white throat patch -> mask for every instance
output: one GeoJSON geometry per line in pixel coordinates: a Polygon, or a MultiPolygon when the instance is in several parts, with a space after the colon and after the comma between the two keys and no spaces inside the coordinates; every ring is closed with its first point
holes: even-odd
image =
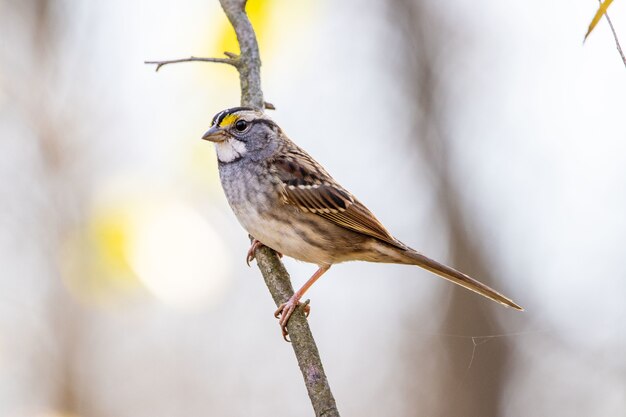
{"type": "Polygon", "coordinates": [[[228,163],[240,158],[246,153],[245,143],[232,138],[228,138],[227,140],[220,142],[215,143],[218,160],[224,163],[228,163]]]}

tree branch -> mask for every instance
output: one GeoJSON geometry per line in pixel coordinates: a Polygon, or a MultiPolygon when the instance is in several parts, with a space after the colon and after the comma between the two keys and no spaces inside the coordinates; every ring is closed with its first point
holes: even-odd
{"type": "Polygon", "coordinates": [[[235,31],[241,52],[239,58],[241,65],[237,68],[240,74],[241,96],[241,105],[263,108],[263,96],[261,87],[260,70],[261,63],[259,49],[254,30],[245,11],[245,8],[247,0],[219,0],[224,11],[235,31]]]}
{"type": "MultiPolygon", "coordinates": [[[[298,308],[289,321],[287,326],[291,339],[293,348],[307,388],[316,416],[339,416],[337,408],[324,371],[317,347],[302,309],[298,308]]],[[[265,104],[261,87],[260,69],[261,63],[258,46],[254,30],[245,12],[246,0],[220,0],[222,7],[235,30],[241,51],[237,68],[240,74],[241,96],[241,105],[263,108],[265,104]]],[[[256,250],[256,261],[268,288],[277,306],[287,301],[294,293],[288,272],[274,251],[266,247],[256,250]]]]}
{"type": "MultiPolygon", "coordinates": [[[[239,56],[227,53],[227,59],[215,58],[192,58],[164,61],[151,61],[145,63],[157,65],[157,70],[165,64],[196,61],[225,63],[235,66],[239,72],[241,89],[241,105],[259,108],[273,108],[272,104],[264,102],[261,86],[260,69],[261,63],[259,50],[254,30],[245,11],[246,0],[220,0],[221,6],[235,30],[241,52],[239,56]]],[[[316,344],[302,309],[298,308],[291,317],[287,326],[295,354],[316,416],[321,417],[340,417],[326,376],[323,367],[316,344]]],[[[268,288],[277,306],[287,301],[294,293],[288,272],[274,251],[266,247],[262,247],[256,251],[256,261],[268,288]]]]}
{"type": "MultiPolygon", "coordinates": [[[[302,309],[298,307],[291,317],[287,325],[290,339],[312,404],[317,417],[339,417],[339,413],[325,373],[317,347],[306,318],[302,309]]],[[[268,288],[277,306],[288,300],[294,292],[291,284],[289,275],[276,253],[271,249],[264,246],[256,250],[256,261],[268,288]]]]}

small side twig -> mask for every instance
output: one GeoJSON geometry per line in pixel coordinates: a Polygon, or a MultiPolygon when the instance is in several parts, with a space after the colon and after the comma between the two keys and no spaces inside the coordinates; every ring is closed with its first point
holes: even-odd
{"type": "Polygon", "coordinates": [[[145,64],[152,64],[156,65],[155,71],[158,72],[161,67],[165,65],[186,62],[201,62],[222,63],[238,67],[239,63],[237,55],[230,53],[225,53],[228,58],[210,58],[196,57],[192,56],[188,58],[176,59],[172,60],[154,61],[144,61],[145,64]]]}

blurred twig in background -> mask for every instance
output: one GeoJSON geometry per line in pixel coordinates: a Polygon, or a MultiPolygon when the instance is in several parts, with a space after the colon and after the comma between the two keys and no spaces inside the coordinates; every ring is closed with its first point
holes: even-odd
{"type": "MultiPolygon", "coordinates": [[[[22,267],[18,270],[4,269],[1,304],[3,309],[0,334],[12,336],[2,340],[3,356],[10,358],[2,371],[12,375],[11,396],[1,396],[0,415],[12,415],[16,409],[28,415],[35,410],[57,410],[68,415],[78,412],[75,353],[81,336],[83,314],[76,314],[81,308],[62,285],[59,261],[64,239],[70,230],[84,219],[85,208],[88,203],[90,182],[93,178],[91,153],[79,134],[85,123],[85,113],[72,112],[68,102],[81,102],[82,95],[66,77],[58,57],[67,52],[69,26],[56,0],[39,0],[29,2],[0,2],[3,24],[11,29],[1,37],[8,47],[0,48],[1,74],[7,82],[2,86],[8,99],[1,108],[0,119],[4,146],[9,150],[2,168],[18,165],[17,175],[2,175],[6,182],[2,189],[7,215],[0,224],[4,236],[10,239],[11,259],[22,267]],[[14,279],[24,287],[16,287],[10,283],[14,279]]],[[[82,103],[83,110],[89,107],[82,103]]]]}
{"type": "MultiPolygon", "coordinates": [[[[610,18],[607,11],[606,11],[604,15],[608,23],[614,39],[615,40],[616,48],[625,66],[626,66],[626,56],[625,56],[617,35],[616,31],[610,18]]],[[[600,2],[602,5],[601,1],[600,2]]]]}
{"type": "MultiPolygon", "coordinates": [[[[451,140],[444,126],[444,121],[448,116],[445,102],[447,65],[451,62],[450,56],[455,54],[453,30],[435,8],[427,2],[408,0],[393,0],[389,7],[401,33],[397,37],[403,40],[402,61],[400,65],[408,91],[407,96],[412,98],[411,120],[415,120],[412,137],[422,156],[420,163],[425,165],[430,172],[439,215],[448,236],[450,264],[478,278],[489,285],[493,284],[488,259],[481,249],[480,236],[470,235],[468,230],[473,221],[467,218],[468,209],[464,206],[459,175],[450,154],[451,140]]],[[[422,411],[427,403],[432,405],[436,410],[426,410],[426,414],[453,416],[498,416],[509,353],[506,342],[502,341],[489,352],[489,362],[468,369],[466,339],[458,343],[429,348],[429,362],[433,362],[433,375],[425,378],[431,381],[425,396],[437,398],[429,401],[417,399],[422,411]],[[470,372],[482,383],[465,385],[458,390],[459,376],[470,372]],[[450,399],[452,389],[454,400],[450,399]]],[[[469,334],[473,335],[502,333],[502,329],[491,315],[492,309],[456,288],[451,288],[452,294],[447,311],[440,328],[442,333],[469,334]]],[[[423,355],[418,355],[411,365],[424,372],[423,355]]],[[[476,345],[468,362],[472,366],[476,345]]],[[[409,345],[417,345],[413,339],[409,345]]]]}
{"type": "Polygon", "coordinates": [[[598,23],[604,14],[604,16],[608,23],[613,37],[616,45],[616,48],[625,66],[626,66],[626,56],[625,56],[618,38],[616,31],[610,18],[608,14],[608,8],[611,4],[613,0],[598,0],[599,4],[599,7],[590,23],[583,42],[585,42],[598,23]]]}

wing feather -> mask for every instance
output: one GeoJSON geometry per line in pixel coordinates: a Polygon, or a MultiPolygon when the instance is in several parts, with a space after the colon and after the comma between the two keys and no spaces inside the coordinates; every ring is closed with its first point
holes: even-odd
{"type": "Polygon", "coordinates": [[[405,250],[405,246],[393,237],[368,209],[353,196],[333,180],[328,173],[307,154],[303,150],[297,149],[297,158],[282,157],[275,160],[273,165],[276,169],[276,173],[281,182],[281,188],[283,200],[286,204],[297,206],[300,210],[318,215],[341,227],[370,236],[405,250]]]}

